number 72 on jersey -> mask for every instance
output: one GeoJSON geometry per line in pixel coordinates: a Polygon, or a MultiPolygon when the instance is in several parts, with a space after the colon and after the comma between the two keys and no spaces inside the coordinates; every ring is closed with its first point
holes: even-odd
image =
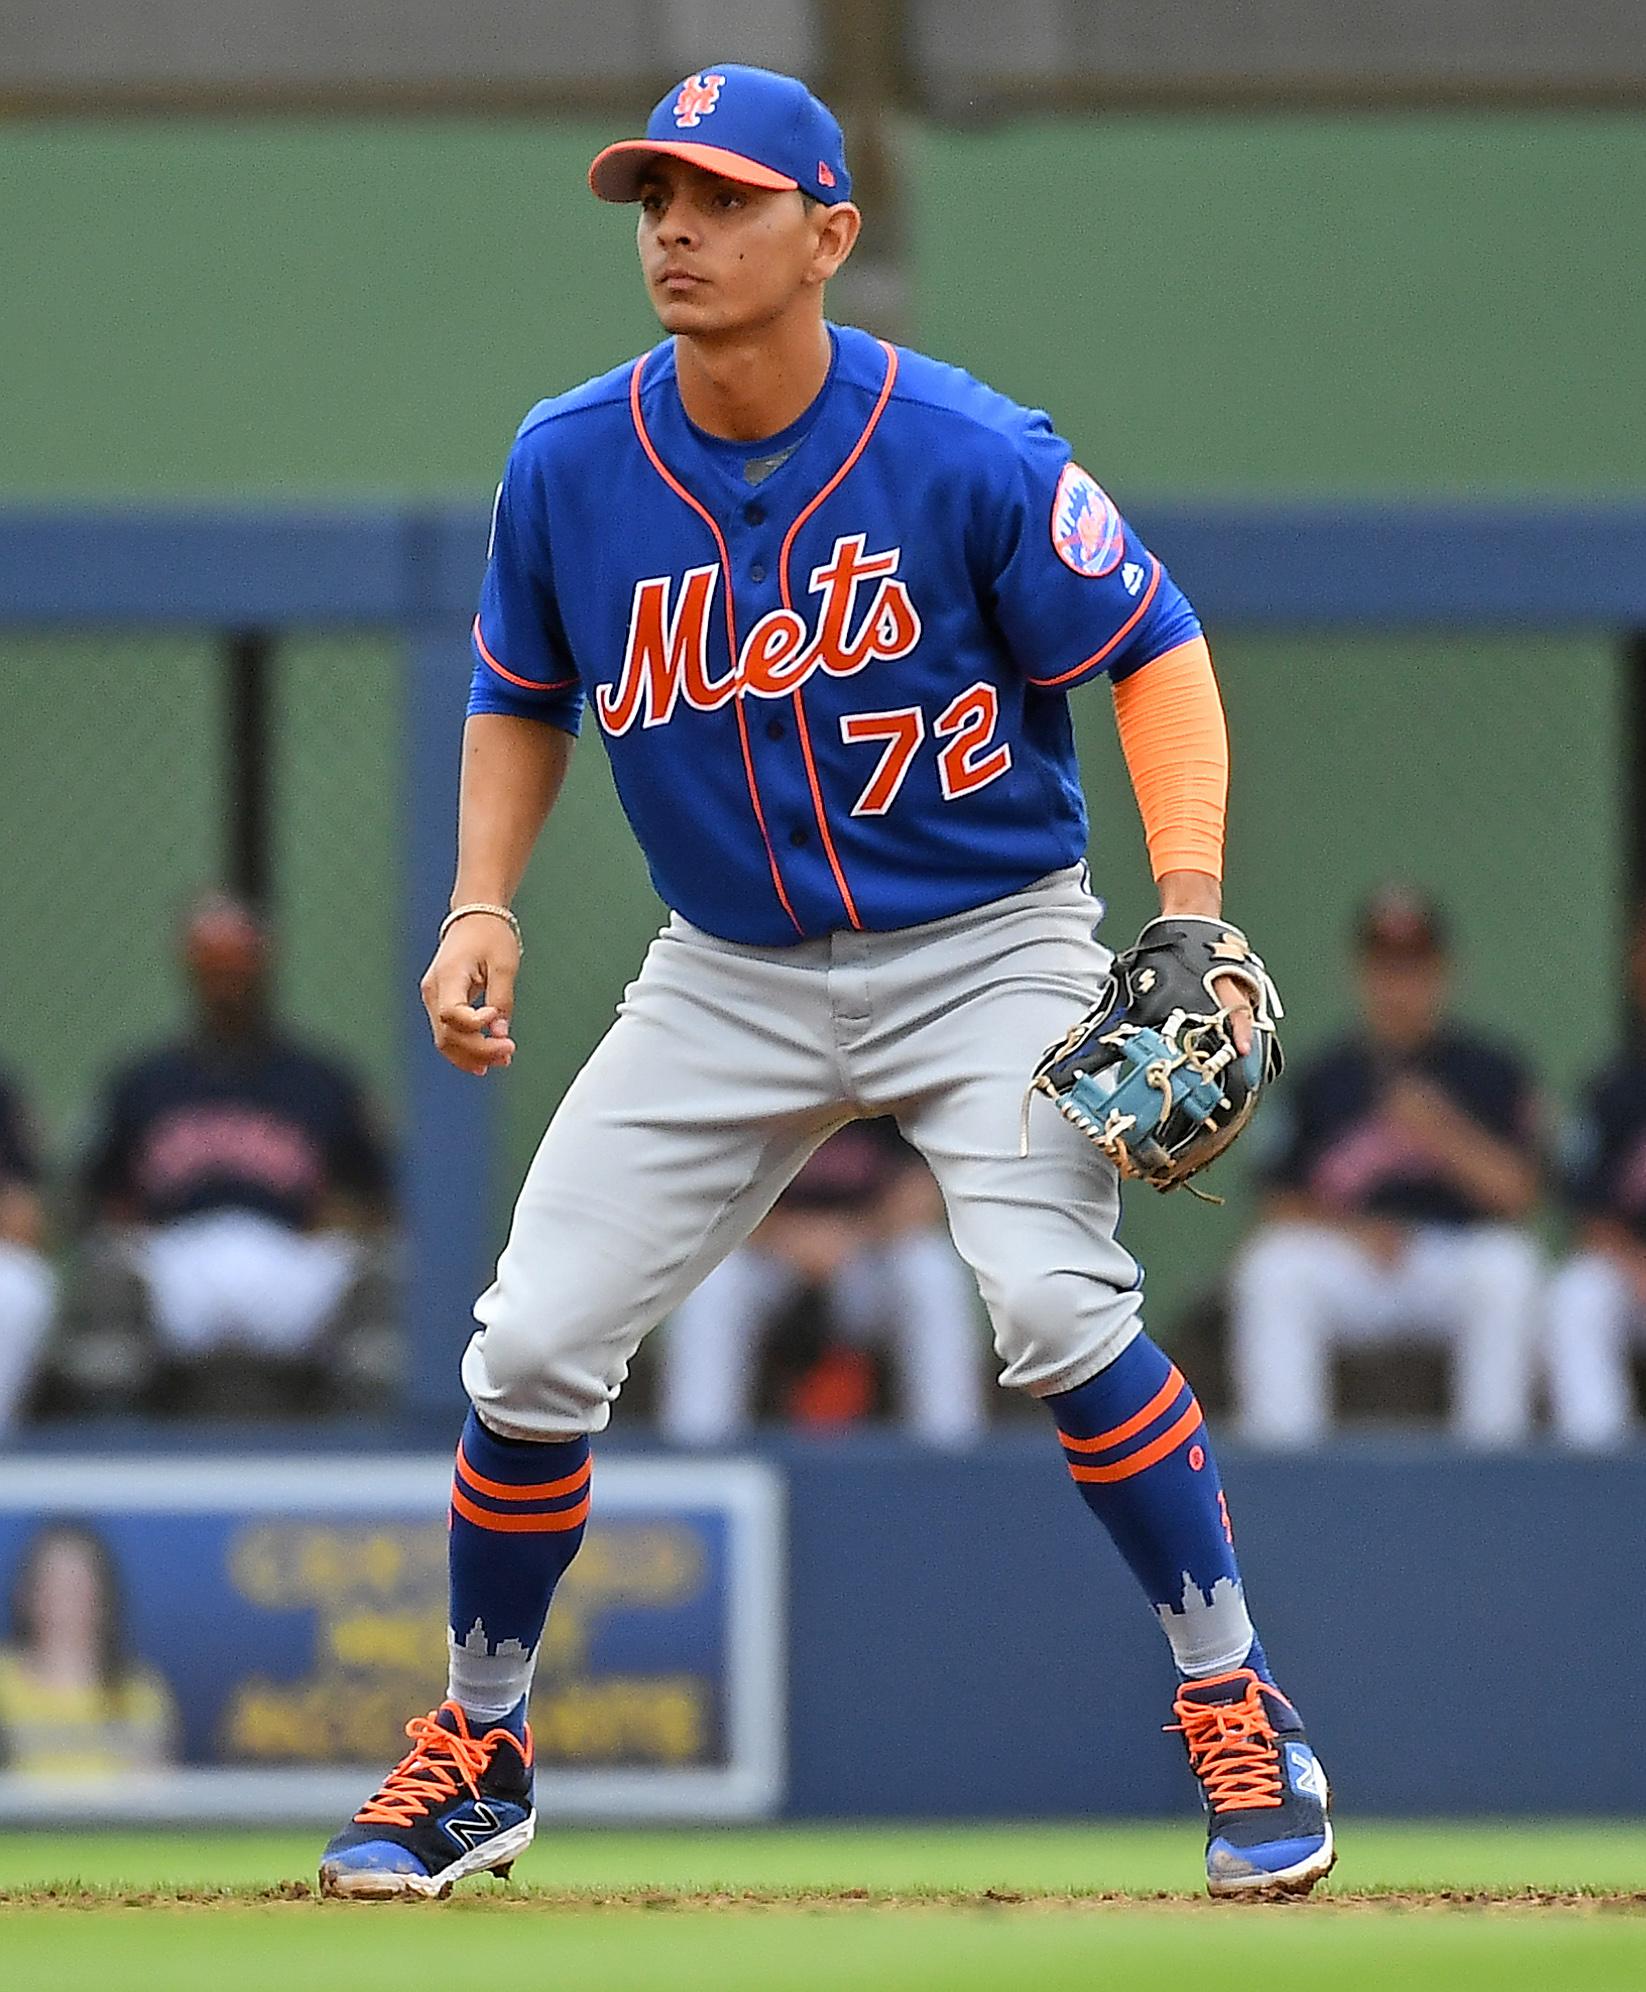
{"type": "MultiPolygon", "coordinates": [[[[931,725],[934,737],[944,743],[937,753],[938,776],[944,800],[952,802],[980,789],[1006,773],[1012,761],[1009,743],[990,744],[998,722],[998,695],[994,685],[980,680],[953,699],[931,725]]],[[[884,743],[882,753],[850,813],[859,817],[885,815],[891,808],[926,737],[925,714],[919,705],[841,715],[840,736],[848,743],[884,743]]]]}

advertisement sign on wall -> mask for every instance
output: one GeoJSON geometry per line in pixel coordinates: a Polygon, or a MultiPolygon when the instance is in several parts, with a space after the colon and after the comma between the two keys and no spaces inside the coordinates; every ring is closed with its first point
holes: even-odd
{"type": "MultiPolygon", "coordinates": [[[[402,1725],[444,1694],[446,1460],[404,1458],[167,1462],[149,1458],[12,1462],[0,1465],[0,1595],[9,1607],[0,1650],[0,1820],[180,1817],[332,1819],[360,1803],[405,1748],[402,1725]]],[[[551,1817],[750,1817],[772,1812],[783,1799],[784,1656],[781,1481],[756,1462],[612,1461],[596,1468],[596,1525],[557,1595],[531,1701],[540,1808],[551,1817]]]]}

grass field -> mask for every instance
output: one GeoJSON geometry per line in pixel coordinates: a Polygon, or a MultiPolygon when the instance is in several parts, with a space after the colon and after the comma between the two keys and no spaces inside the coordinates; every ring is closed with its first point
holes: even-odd
{"type": "Polygon", "coordinates": [[[1199,1894],[1194,1829],[1172,1826],[594,1832],[542,1836],[508,1885],[468,1883],[449,1904],[321,1905],[310,1893],[315,1836],[230,1834],[0,1835],[0,1986],[63,1992],[363,1992],[443,1983],[576,1985],[580,1992],[755,1992],[755,1988],[897,1988],[897,1992],[1048,1991],[1174,1980],[1343,1992],[1436,1987],[1451,1992],[1636,1992],[1646,1984],[1646,1825],[1403,1826],[1355,1824],[1333,1882],[1307,1904],[1210,1904],[1199,1894]]]}

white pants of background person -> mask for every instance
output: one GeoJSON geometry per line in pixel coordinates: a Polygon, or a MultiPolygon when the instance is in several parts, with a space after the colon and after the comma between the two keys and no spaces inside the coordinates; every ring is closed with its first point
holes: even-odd
{"type": "Polygon", "coordinates": [[[1323,1224],[1289,1221],[1267,1225],[1254,1236],[1238,1259],[1232,1282],[1231,1365],[1240,1435],[1252,1444],[1307,1447],[1326,1438],[1332,1419],[1330,1359],[1333,1349],[1425,1341],[1447,1347],[1452,1355],[1452,1429],[1475,1446],[1509,1446],[1528,1435],[1540,1324],[1541,1274],[1536,1246],[1524,1233],[1504,1224],[1412,1227],[1392,1259],[1381,1258],[1349,1232],[1323,1224]]]}
{"type": "Polygon", "coordinates": [[[1553,1277],[1549,1285],[1546,1352],[1549,1399],[1555,1433],[1563,1443],[1588,1450],[1622,1446],[1630,1436],[1635,1414],[1630,1355],[1633,1347],[1646,1345],[1646,1309],[1623,1267],[1604,1252],[1584,1252],[1573,1256],[1553,1277]]]}
{"type": "MultiPolygon", "coordinates": [[[[965,1444],[981,1429],[981,1342],[971,1277],[942,1230],[915,1230],[864,1248],[846,1259],[826,1285],[829,1323],[843,1338],[859,1346],[887,1336],[895,1349],[900,1399],[909,1427],[918,1437],[937,1445],[965,1444]]],[[[802,1272],[756,1242],[737,1251],[719,1265],[674,1313],[664,1331],[660,1422],[665,1435],[684,1444],[721,1443],[742,1432],[749,1423],[760,1342],[774,1319],[806,1282],[802,1272]]]]}
{"type": "Polygon", "coordinates": [[[357,1240],[342,1232],[301,1233],[254,1212],[224,1210],[182,1219],[131,1235],[132,1262],[146,1281],[160,1339],[174,1355],[197,1356],[230,1344],[280,1358],[299,1355],[312,1345],[335,1312],[356,1273],[361,1253],[357,1240]]]}
{"type": "Polygon", "coordinates": [[[10,1428],[33,1377],[36,1361],[49,1330],[56,1303],[56,1279],[51,1267],[39,1253],[18,1243],[0,1242],[0,1432],[10,1428]]]}

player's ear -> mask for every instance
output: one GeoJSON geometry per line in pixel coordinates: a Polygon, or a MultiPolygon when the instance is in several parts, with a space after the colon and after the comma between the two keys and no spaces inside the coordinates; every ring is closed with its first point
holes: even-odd
{"type": "Polygon", "coordinates": [[[849,201],[818,210],[815,218],[817,229],[812,271],[814,281],[824,282],[834,275],[850,254],[860,232],[862,219],[860,210],[849,201]]]}

